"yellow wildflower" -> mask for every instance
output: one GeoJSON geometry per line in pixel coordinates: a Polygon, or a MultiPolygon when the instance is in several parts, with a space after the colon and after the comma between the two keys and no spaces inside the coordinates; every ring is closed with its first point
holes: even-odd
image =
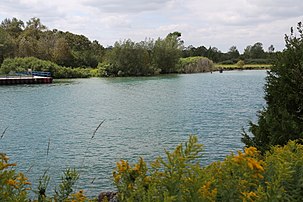
{"type": "Polygon", "coordinates": [[[130,167],[127,161],[122,160],[119,162],[117,162],[117,167],[119,172],[123,172],[129,169],[130,167]]]}
{"type": "Polygon", "coordinates": [[[72,200],[70,201],[75,202],[82,202],[86,201],[87,198],[86,197],[84,194],[83,190],[78,191],[77,193],[73,194],[71,194],[72,200]]]}
{"type": "Polygon", "coordinates": [[[117,174],[115,171],[113,174],[114,180],[117,184],[119,182],[121,178],[121,174],[117,174]]]}
{"type": "Polygon", "coordinates": [[[17,166],[16,165],[16,163],[8,164],[9,163],[4,163],[1,165],[0,163],[0,170],[3,170],[9,167],[17,166]]]}
{"type": "Polygon", "coordinates": [[[146,183],[150,183],[151,179],[151,177],[150,176],[146,176],[144,179],[145,184],[146,183]]]}
{"type": "Polygon", "coordinates": [[[253,147],[248,147],[250,148],[245,148],[245,154],[249,156],[254,156],[257,152],[257,148],[253,147]]]}
{"type": "Polygon", "coordinates": [[[252,192],[242,192],[242,194],[244,197],[243,196],[243,201],[249,200],[250,201],[255,201],[255,199],[257,196],[257,194],[256,193],[251,191],[252,192]]]}
{"type": "Polygon", "coordinates": [[[10,185],[16,185],[18,183],[14,180],[12,179],[8,179],[10,180],[7,180],[7,184],[10,185]]]}
{"type": "Polygon", "coordinates": [[[261,166],[259,162],[252,158],[248,158],[247,161],[248,159],[247,163],[248,167],[253,170],[254,169],[258,170],[259,171],[264,172],[264,168],[261,166]]]}
{"type": "Polygon", "coordinates": [[[1,158],[4,162],[8,162],[9,158],[9,157],[2,153],[0,153],[0,160],[1,158]]]}
{"type": "Polygon", "coordinates": [[[214,199],[216,197],[217,193],[217,188],[215,188],[211,190],[210,189],[211,182],[209,180],[206,184],[201,187],[199,191],[201,195],[202,196],[208,199],[214,199]]]}
{"type": "Polygon", "coordinates": [[[17,181],[13,180],[14,179],[9,179],[9,181],[8,179],[6,183],[11,186],[12,186],[17,189],[20,188],[16,185],[18,184],[17,181]]]}
{"type": "Polygon", "coordinates": [[[133,189],[133,187],[132,183],[129,183],[128,185],[128,189],[131,189],[129,190],[133,189]]]}

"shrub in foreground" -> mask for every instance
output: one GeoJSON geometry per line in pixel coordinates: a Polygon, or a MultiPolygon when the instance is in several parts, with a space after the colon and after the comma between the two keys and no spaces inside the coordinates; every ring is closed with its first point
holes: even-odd
{"type": "MultiPolygon", "coordinates": [[[[228,156],[222,161],[215,162],[204,167],[201,160],[202,150],[202,145],[198,143],[197,137],[191,135],[187,143],[178,145],[173,152],[165,151],[166,157],[159,157],[148,165],[141,157],[136,164],[132,165],[123,160],[117,163],[117,166],[113,173],[114,183],[118,190],[118,197],[119,201],[142,201],[163,202],[214,201],[300,201],[303,194],[303,146],[295,141],[290,141],[286,146],[277,146],[273,147],[265,155],[261,155],[259,151],[254,147],[245,148],[244,151],[240,151],[236,154],[232,154],[228,156]]],[[[9,164],[7,155],[0,153],[0,201],[30,201],[28,195],[28,191],[32,189],[27,179],[22,173],[18,173],[14,170],[15,164],[9,164]]],[[[49,177],[45,174],[40,178],[37,190],[33,190],[37,197],[33,201],[96,201],[87,198],[82,190],[76,192],[73,188],[79,176],[75,170],[67,169],[64,173],[60,184],[55,190],[53,197],[46,193],[49,177]]]]}
{"type": "Polygon", "coordinates": [[[207,166],[203,167],[199,157],[200,157],[202,149],[202,145],[197,143],[197,137],[191,136],[188,142],[183,145],[181,144],[172,152],[166,151],[166,159],[159,157],[148,167],[141,157],[137,164],[131,165],[126,161],[122,160],[117,163],[117,167],[113,174],[115,183],[118,189],[118,194],[120,201],[300,201],[303,191],[303,146],[293,141],[289,142],[286,146],[282,147],[277,146],[272,148],[265,156],[260,155],[260,152],[254,147],[245,148],[243,152],[240,151],[236,154],[232,154],[226,157],[224,161],[215,162],[207,166]]]}
{"type": "Polygon", "coordinates": [[[44,175],[39,179],[39,184],[36,190],[31,188],[31,184],[28,179],[24,174],[20,172],[15,172],[17,171],[13,168],[17,165],[14,163],[8,163],[9,159],[4,153],[0,153],[0,201],[11,202],[26,202],[31,201],[28,192],[32,190],[35,194],[37,198],[32,201],[45,202],[51,202],[55,201],[62,202],[82,202],[97,201],[95,200],[91,200],[87,198],[82,190],[75,192],[72,187],[74,186],[79,177],[78,173],[73,169],[66,169],[61,178],[61,182],[57,188],[56,188],[53,196],[48,195],[46,192],[48,184],[50,178],[45,171],[44,175]]]}

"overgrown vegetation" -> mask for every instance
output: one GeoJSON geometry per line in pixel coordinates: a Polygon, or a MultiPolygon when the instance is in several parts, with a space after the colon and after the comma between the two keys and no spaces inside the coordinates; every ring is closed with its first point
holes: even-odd
{"type": "Polygon", "coordinates": [[[198,143],[196,136],[191,136],[186,144],[181,144],[172,152],[166,151],[166,158],[159,157],[148,167],[141,157],[137,164],[131,165],[126,161],[121,160],[117,163],[117,167],[114,173],[114,180],[118,190],[118,196],[120,201],[177,201],[181,202],[194,201],[300,201],[302,196],[303,164],[303,146],[291,140],[286,146],[282,147],[277,146],[272,148],[265,156],[261,156],[259,151],[254,147],[245,148],[244,152],[239,151],[238,154],[232,154],[226,157],[224,161],[215,162],[207,166],[201,166],[204,164],[200,160],[202,145],[198,143]]]}
{"type": "MultiPolygon", "coordinates": [[[[291,141],[283,147],[279,146],[272,147],[265,155],[261,155],[259,151],[254,147],[245,148],[244,151],[240,151],[236,154],[232,154],[226,157],[224,161],[218,161],[206,166],[201,162],[202,146],[198,141],[196,136],[190,136],[188,142],[178,145],[173,152],[165,151],[167,158],[159,157],[148,165],[141,157],[136,164],[132,165],[122,159],[118,164],[113,174],[114,182],[118,190],[118,197],[119,201],[160,201],[169,202],[176,201],[183,202],[192,201],[300,201],[303,193],[302,189],[303,173],[303,146],[295,141],[291,141]]],[[[21,173],[17,173],[14,168],[15,164],[8,164],[8,157],[4,154],[0,154],[0,201],[29,201],[29,196],[28,192],[32,189],[26,177],[21,173]]],[[[75,170],[67,169],[62,178],[61,183],[53,196],[47,195],[46,190],[48,184],[49,178],[46,174],[40,178],[34,201],[94,201],[97,199],[90,199],[85,196],[82,190],[78,191],[73,189],[75,183],[79,176],[75,170]]]]}
{"type": "Polygon", "coordinates": [[[256,124],[251,123],[250,131],[252,135],[244,133],[243,142],[248,146],[254,146],[263,152],[270,149],[271,145],[285,145],[290,140],[294,140],[303,138],[303,56],[303,30],[302,23],[298,23],[297,29],[298,33],[295,33],[292,28],[290,36],[285,36],[286,48],[283,52],[278,55],[272,67],[267,76],[265,88],[265,98],[267,105],[259,114],[259,119],[256,124]]]}
{"type": "MultiPolygon", "coordinates": [[[[151,201],[155,202],[190,201],[301,201],[303,193],[303,147],[302,143],[303,131],[303,25],[298,23],[298,36],[292,30],[290,36],[286,36],[286,49],[279,54],[267,77],[267,82],[265,88],[265,99],[268,105],[259,114],[258,124],[251,123],[250,131],[252,135],[244,133],[243,141],[248,146],[242,151],[229,155],[223,160],[204,166],[200,158],[203,153],[202,146],[198,141],[196,136],[190,136],[188,142],[178,145],[173,152],[165,151],[167,158],[159,157],[148,165],[141,157],[136,164],[132,165],[128,161],[121,160],[113,173],[113,179],[118,191],[119,201],[151,201]]],[[[28,201],[28,191],[32,190],[27,178],[22,173],[18,173],[13,167],[17,166],[8,162],[9,158],[4,154],[0,152],[0,201],[28,201]]],[[[39,181],[39,185],[35,193],[38,201],[89,201],[81,190],[77,192],[72,188],[79,176],[75,170],[68,169],[63,175],[61,183],[55,192],[55,196],[49,196],[46,192],[49,179],[46,172],[39,181]]],[[[178,36],[168,35],[168,42],[160,42],[159,49],[163,51],[163,56],[179,43],[178,36]]],[[[132,73],[119,69],[124,66],[118,63],[113,66],[109,62],[98,66],[98,74],[104,73],[111,68],[117,68],[114,73],[121,71],[125,74],[132,73]]],[[[127,41],[121,45],[117,45],[115,54],[120,55],[119,51],[135,51],[138,44],[127,41]]],[[[189,58],[181,61],[180,69],[192,69],[186,65],[201,61],[209,61],[204,58],[189,58]]],[[[29,58],[26,60],[31,61],[42,69],[50,65],[55,69],[59,67],[50,63],[38,65],[37,60],[29,58]]],[[[19,71],[19,66],[9,66],[10,62],[6,62],[2,69],[5,73],[12,68],[19,71]]],[[[249,48],[249,50],[260,50],[261,44],[249,48]]],[[[154,67],[158,68],[156,60],[150,60],[154,67]]],[[[143,58],[153,52],[142,52],[143,58]]],[[[237,63],[239,67],[244,66],[245,61],[237,63]]],[[[172,69],[168,68],[163,72],[172,72],[172,69]]],[[[33,67],[29,64],[24,63],[25,67],[33,67]]],[[[171,58],[171,62],[176,62],[175,58],[171,58]]],[[[161,64],[161,67],[171,67],[166,65],[161,64]]],[[[135,60],[141,61],[142,57],[135,60]]],[[[19,61],[16,58],[13,62],[19,61]]]]}
{"type": "Polygon", "coordinates": [[[105,63],[102,64],[103,70],[103,74],[107,76],[128,76],[135,75],[133,76],[152,75],[162,73],[177,73],[177,64],[181,55],[182,42],[180,41],[181,33],[177,32],[168,34],[165,39],[158,38],[156,41],[150,40],[143,41],[139,43],[136,43],[130,40],[126,40],[122,42],[116,42],[114,46],[110,52],[106,56],[105,63]]]}
{"type": "Polygon", "coordinates": [[[23,173],[15,171],[16,163],[9,163],[9,158],[4,153],[0,153],[0,201],[11,202],[24,202],[31,201],[29,195],[29,191],[33,191],[36,195],[33,201],[42,202],[49,202],[56,201],[60,202],[62,201],[69,202],[96,201],[96,199],[88,199],[84,194],[83,190],[75,192],[73,188],[75,184],[79,177],[78,173],[73,169],[68,169],[64,172],[60,183],[53,196],[49,196],[47,192],[46,192],[50,178],[47,174],[47,170],[44,174],[39,180],[39,184],[37,190],[31,187],[31,183],[29,182],[27,177],[23,173]]]}
{"type": "Polygon", "coordinates": [[[185,67],[177,65],[189,60],[182,58],[199,57],[203,57],[207,58],[215,63],[232,65],[242,60],[247,64],[271,64],[273,56],[276,54],[272,45],[268,49],[268,51],[264,51],[262,43],[258,42],[253,45],[248,45],[241,55],[236,46],[232,46],[227,53],[223,53],[217,47],[211,47],[207,48],[203,46],[195,47],[192,46],[184,47],[180,32],[169,33],[165,38],[151,39],[139,42],[135,42],[129,39],[117,42],[111,47],[104,48],[97,40],[91,41],[86,36],[61,31],[56,29],[50,30],[41,22],[39,18],[32,18],[26,23],[16,18],[2,20],[0,27],[0,65],[7,59],[22,58],[33,57],[56,65],[59,70],[55,72],[56,78],[66,78],[96,76],[142,76],[172,73],[178,73],[203,72],[205,68],[198,69],[195,62],[185,67]],[[87,73],[93,69],[91,74],[87,73]]]}
{"type": "Polygon", "coordinates": [[[29,68],[33,71],[44,71],[51,72],[51,75],[55,78],[85,78],[89,77],[94,76],[94,72],[93,69],[89,68],[68,68],[60,66],[52,62],[38,59],[33,57],[27,57],[23,58],[15,58],[13,59],[9,58],[5,59],[0,68],[0,74],[13,74],[17,72],[20,73],[24,73],[28,71],[29,68]]]}
{"type": "Polygon", "coordinates": [[[178,72],[185,73],[192,73],[205,72],[209,72],[217,70],[214,65],[212,61],[205,57],[197,56],[194,57],[180,58],[178,66],[178,72]]]}

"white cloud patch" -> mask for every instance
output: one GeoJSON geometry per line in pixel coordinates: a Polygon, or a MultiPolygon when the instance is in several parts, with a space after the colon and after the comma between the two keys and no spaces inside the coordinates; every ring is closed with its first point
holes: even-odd
{"type": "Polygon", "coordinates": [[[152,11],[157,10],[166,6],[171,0],[121,0],[90,0],[86,3],[91,6],[100,9],[100,11],[108,13],[138,13],[148,11],[152,11]]]}
{"type": "Polygon", "coordinates": [[[221,0],[214,0],[210,1],[202,0],[53,0],[49,1],[39,0],[1,0],[0,9],[0,20],[7,18],[17,17],[25,22],[33,17],[37,17],[41,19],[42,23],[50,29],[58,29],[84,35],[88,37],[92,40],[98,40],[102,44],[106,46],[111,45],[116,41],[129,38],[136,41],[144,40],[146,38],[153,38],[164,37],[169,33],[175,31],[181,31],[185,45],[204,46],[214,46],[224,52],[235,44],[241,52],[248,45],[252,45],[256,42],[260,42],[264,44],[265,49],[272,44],[279,50],[283,49],[284,45],[284,34],[288,34],[291,26],[296,26],[297,22],[303,20],[303,5],[300,0],[235,0],[231,1],[221,0]]]}
{"type": "Polygon", "coordinates": [[[117,29],[126,28],[131,28],[130,20],[125,16],[121,15],[120,16],[116,15],[111,15],[100,19],[100,22],[104,24],[106,27],[107,28],[119,28],[117,29]]]}

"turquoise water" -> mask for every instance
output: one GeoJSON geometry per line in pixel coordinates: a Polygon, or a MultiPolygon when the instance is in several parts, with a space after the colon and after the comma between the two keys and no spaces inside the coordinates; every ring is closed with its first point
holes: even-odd
{"type": "Polygon", "coordinates": [[[265,71],[229,71],[231,72],[178,75],[147,77],[115,78],[101,78],[66,80],[58,81],[50,85],[34,85],[0,86],[0,134],[8,127],[6,132],[0,142],[0,151],[5,152],[10,156],[12,162],[18,162],[18,169],[26,173],[36,188],[38,179],[47,168],[52,178],[50,187],[54,187],[65,167],[76,167],[80,172],[80,178],[77,187],[85,188],[87,195],[96,196],[99,192],[114,189],[111,178],[112,171],[117,161],[124,158],[134,163],[141,155],[147,162],[164,153],[164,149],[172,149],[178,144],[187,140],[189,134],[197,134],[200,142],[204,144],[205,148],[203,163],[207,163],[224,159],[224,156],[243,147],[240,139],[242,127],[247,128],[249,120],[256,121],[256,112],[265,105],[264,98],[265,71]],[[105,120],[93,138],[91,138],[96,128],[102,120],[105,120]],[[50,141],[49,153],[47,156],[48,141],[50,141]]]}

